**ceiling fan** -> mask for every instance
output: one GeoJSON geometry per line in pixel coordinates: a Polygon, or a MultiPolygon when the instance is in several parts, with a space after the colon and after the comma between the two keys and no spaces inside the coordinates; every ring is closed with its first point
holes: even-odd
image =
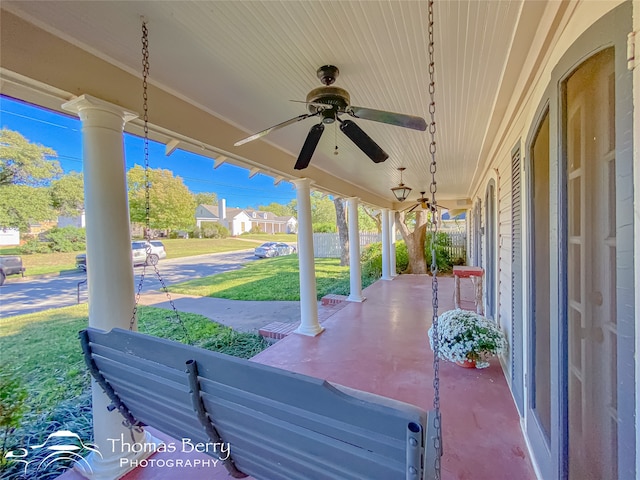
{"type": "Polygon", "coordinates": [[[341,131],[375,163],[385,162],[389,155],[359,127],[356,123],[349,119],[343,120],[340,115],[347,114],[352,117],[379,122],[422,131],[426,131],[426,121],[420,117],[361,107],[351,105],[349,92],[341,88],[332,86],[339,74],[338,68],[331,65],[324,65],[317,70],[317,75],[324,86],[316,88],[308,93],[305,103],[310,113],[300,115],[291,119],[268,128],[236,142],[233,146],[239,146],[262,137],[276,130],[298,122],[307,118],[317,116],[321,117],[320,123],[312,126],[309,132],[293,169],[302,170],[308,166],[322,134],[324,130],[324,125],[339,122],[341,131]]]}
{"type": "Polygon", "coordinates": [[[429,210],[435,212],[438,208],[445,209],[445,207],[436,204],[436,205],[431,204],[430,199],[425,197],[426,191],[420,192],[421,196],[420,198],[416,199],[415,203],[401,211],[405,212],[410,213],[419,207],[420,207],[424,210],[429,210]]]}

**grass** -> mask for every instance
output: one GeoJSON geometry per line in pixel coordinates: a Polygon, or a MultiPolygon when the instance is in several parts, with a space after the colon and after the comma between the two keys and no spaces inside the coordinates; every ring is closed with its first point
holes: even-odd
{"type": "MultiPolygon", "coordinates": [[[[88,308],[85,304],[29,314],[0,319],[0,350],[2,358],[0,369],[14,371],[22,380],[29,393],[26,413],[19,428],[10,436],[9,448],[42,442],[48,434],[61,429],[68,429],[80,435],[83,440],[90,440],[92,436],[89,392],[90,378],[83,359],[77,333],[88,325],[88,308]]],[[[194,345],[248,359],[269,345],[258,335],[236,332],[197,314],[180,313],[180,317],[194,345]]],[[[185,342],[184,329],[174,318],[173,311],[151,307],[139,307],[139,330],[145,333],[178,341],[185,342]]],[[[18,478],[4,476],[5,472],[0,472],[0,478],[18,478]]]]}
{"type": "Polygon", "coordinates": [[[75,265],[75,258],[77,254],[82,252],[57,252],[49,254],[38,254],[22,255],[23,265],[26,269],[25,276],[77,271],[75,265]]]}
{"type": "Polygon", "coordinates": [[[290,243],[294,243],[297,242],[297,234],[287,234],[283,233],[271,234],[261,233],[259,234],[244,234],[240,235],[239,239],[247,239],[258,240],[263,242],[274,241],[290,243]]]}
{"type": "MultiPolygon", "coordinates": [[[[275,300],[296,301],[300,300],[299,281],[299,264],[297,255],[291,255],[284,257],[279,257],[252,262],[240,269],[182,283],[171,286],[169,290],[173,292],[186,294],[238,300],[261,300],[266,301],[275,300]]],[[[315,264],[318,299],[330,293],[348,295],[350,287],[349,266],[342,267],[339,264],[339,259],[333,259],[315,258],[315,264]]],[[[370,285],[375,280],[368,277],[363,277],[363,287],[370,285]]]]}
{"type": "Polygon", "coordinates": [[[253,248],[252,245],[233,238],[221,239],[193,239],[161,239],[162,243],[164,244],[168,259],[207,254],[229,252],[253,248]]]}
{"type": "MultiPolygon", "coordinates": [[[[178,258],[198,255],[236,251],[254,248],[253,244],[237,239],[230,238],[226,239],[162,239],[167,252],[167,258],[178,258]]],[[[77,271],[75,265],[76,254],[84,252],[60,252],[44,254],[32,254],[28,255],[20,254],[18,247],[0,247],[0,254],[22,255],[23,265],[26,269],[25,276],[58,273],[73,272],[77,271]]]]}

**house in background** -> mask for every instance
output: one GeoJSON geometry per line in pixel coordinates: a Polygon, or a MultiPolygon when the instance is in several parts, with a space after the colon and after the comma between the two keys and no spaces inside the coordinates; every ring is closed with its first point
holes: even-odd
{"type": "Polygon", "coordinates": [[[19,229],[15,228],[10,228],[0,227],[0,246],[12,246],[20,244],[20,234],[19,229]]]}
{"type": "Polygon", "coordinates": [[[196,226],[201,229],[203,223],[210,222],[214,222],[219,223],[229,230],[231,236],[236,236],[256,228],[265,233],[297,233],[297,220],[292,216],[277,216],[273,213],[269,212],[237,208],[226,208],[226,199],[220,199],[218,206],[212,205],[199,205],[196,209],[196,226]]]}
{"type": "Polygon", "coordinates": [[[244,211],[249,216],[252,227],[257,227],[262,233],[297,233],[297,220],[292,216],[277,216],[271,212],[253,210],[245,209],[244,211]]]}
{"type": "Polygon", "coordinates": [[[58,216],[57,223],[57,227],[61,228],[69,226],[73,226],[79,228],[86,228],[86,223],[85,212],[83,209],[80,214],[75,216],[58,216]]]}

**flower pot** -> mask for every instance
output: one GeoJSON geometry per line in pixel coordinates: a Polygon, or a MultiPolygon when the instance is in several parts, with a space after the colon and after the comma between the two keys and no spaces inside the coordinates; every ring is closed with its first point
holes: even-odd
{"type": "Polygon", "coordinates": [[[466,360],[462,362],[456,362],[456,364],[464,368],[476,368],[476,361],[474,360],[466,360]]]}

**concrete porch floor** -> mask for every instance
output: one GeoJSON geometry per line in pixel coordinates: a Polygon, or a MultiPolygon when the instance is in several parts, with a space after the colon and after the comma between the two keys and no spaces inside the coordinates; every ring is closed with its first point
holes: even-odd
{"type": "MultiPolygon", "coordinates": [[[[402,275],[391,281],[379,281],[365,289],[366,302],[350,303],[323,322],[326,331],[316,337],[290,335],[253,358],[257,362],[325,379],[329,381],[410,403],[429,410],[433,402],[433,355],[429,346],[427,333],[432,317],[431,276],[402,275]]],[[[444,361],[440,361],[440,387],[444,454],[442,462],[442,478],[446,480],[527,480],[536,478],[527,450],[516,409],[499,361],[493,358],[490,367],[482,370],[465,369],[444,361]]],[[[124,480],[181,480],[185,478],[218,480],[230,478],[223,467],[138,467],[125,476],[124,480]]],[[[453,309],[453,277],[439,277],[439,312],[453,309]]],[[[202,454],[168,453],[155,453],[152,459],[205,461],[212,458],[202,454]]],[[[462,280],[462,308],[473,309],[473,290],[469,280],[462,280]]],[[[83,478],[69,470],[59,479],[72,480],[83,478]]]]}

